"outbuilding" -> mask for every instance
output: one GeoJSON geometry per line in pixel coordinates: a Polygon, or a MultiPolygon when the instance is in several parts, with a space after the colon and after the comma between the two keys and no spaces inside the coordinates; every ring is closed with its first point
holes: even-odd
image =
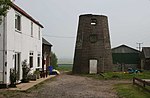
{"type": "Polygon", "coordinates": [[[144,47],[142,48],[141,59],[141,69],[148,70],[150,70],[150,47],[144,47]]]}
{"type": "Polygon", "coordinates": [[[129,68],[131,68],[136,69],[140,67],[140,51],[137,50],[126,45],[120,45],[120,46],[113,48],[112,49],[112,53],[113,63],[115,67],[114,66],[114,70],[119,71],[125,71],[129,68]]]}

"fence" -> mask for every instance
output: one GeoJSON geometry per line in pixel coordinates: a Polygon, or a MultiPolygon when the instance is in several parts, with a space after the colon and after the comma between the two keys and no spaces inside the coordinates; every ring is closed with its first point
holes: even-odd
{"type": "Polygon", "coordinates": [[[148,82],[144,80],[137,78],[134,77],[133,80],[133,85],[136,85],[142,88],[150,93],[150,82],[148,82]]]}

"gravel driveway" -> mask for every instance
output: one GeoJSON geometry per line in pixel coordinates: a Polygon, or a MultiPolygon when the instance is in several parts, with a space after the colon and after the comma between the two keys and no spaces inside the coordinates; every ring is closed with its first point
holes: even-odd
{"type": "Polygon", "coordinates": [[[41,84],[26,92],[16,92],[10,96],[12,97],[10,98],[118,98],[118,97],[114,89],[113,90],[113,85],[119,83],[126,83],[130,81],[126,81],[110,80],[96,80],[91,78],[79,76],[70,75],[64,74],[62,74],[56,77],[57,78],[50,79],[46,81],[42,84],[41,84]]]}

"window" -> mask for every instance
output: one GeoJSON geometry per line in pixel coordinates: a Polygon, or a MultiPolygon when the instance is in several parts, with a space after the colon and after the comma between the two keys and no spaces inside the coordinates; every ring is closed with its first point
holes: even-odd
{"type": "Polygon", "coordinates": [[[33,52],[30,52],[29,55],[29,63],[31,69],[33,66],[33,52]]]}
{"type": "Polygon", "coordinates": [[[97,24],[97,20],[95,19],[91,19],[91,25],[94,26],[97,24]]]}
{"type": "Polygon", "coordinates": [[[31,22],[31,37],[33,37],[33,22],[31,22]]]}
{"type": "Polygon", "coordinates": [[[38,32],[38,34],[39,41],[41,36],[40,35],[41,30],[40,32],[40,26],[38,32]]]}
{"type": "Polygon", "coordinates": [[[17,14],[15,16],[15,29],[19,31],[21,31],[21,16],[17,14]]]}
{"type": "Polygon", "coordinates": [[[37,67],[40,67],[40,54],[38,54],[37,59],[37,67]]]}

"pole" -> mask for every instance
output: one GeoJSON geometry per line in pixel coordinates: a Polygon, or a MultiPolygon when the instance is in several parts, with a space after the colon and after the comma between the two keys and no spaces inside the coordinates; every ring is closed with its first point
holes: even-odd
{"type": "Polygon", "coordinates": [[[141,45],[144,43],[138,43],[137,42],[138,46],[137,48],[139,49],[140,52],[141,50],[141,45]]]}

